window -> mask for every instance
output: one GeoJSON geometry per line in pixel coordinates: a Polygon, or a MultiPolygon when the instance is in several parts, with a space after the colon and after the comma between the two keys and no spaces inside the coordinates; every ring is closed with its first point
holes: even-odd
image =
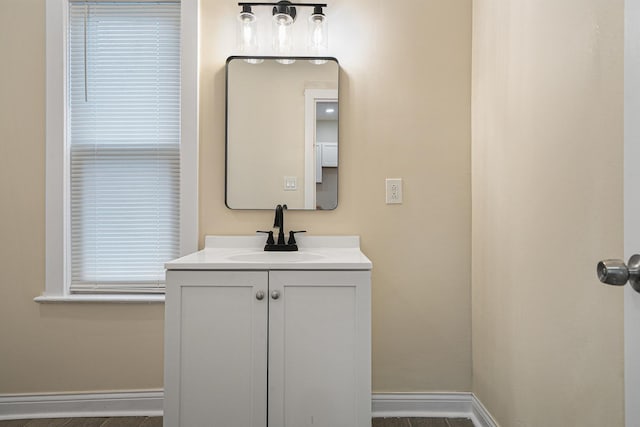
{"type": "Polygon", "coordinates": [[[197,249],[197,139],[197,24],[197,2],[93,1],[56,0],[47,3],[47,279],[45,294],[35,300],[101,300],[94,294],[106,294],[106,300],[154,299],[145,295],[164,292],[164,262],[197,249]],[[181,47],[181,36],[187,45],[181,47]]]}
{"type": "Polygon", "coordinates": [[[179,202],[180,34],[179,3],[92,3],[71,1],[69,9],[68,45],[68,144],[70,151],[70,208],[71,292],[161,292],[164,281],[163,262],[177,257],[179,253],[179,202]]]}

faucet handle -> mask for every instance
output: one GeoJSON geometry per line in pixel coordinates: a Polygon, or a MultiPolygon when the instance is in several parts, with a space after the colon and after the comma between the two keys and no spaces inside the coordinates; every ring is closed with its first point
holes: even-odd
{"type": "Polygon", "coordinates": [[[298,231],[290,231],[289,234],[289,238],[287,243],[288,245],[292,245],[296,244],[295,238],[294,235],[296,233],[304,233],[307,231],[305,230],[302,230],[298,231]]]}
{"type": "Polygon", "coordinates": [[[273,233],[273,231],[262,231],[258,230],[257,233],[264,233],[268,234],[267,240],[266,243],[267,245],[271,245],[275,244],[273,233]]]}

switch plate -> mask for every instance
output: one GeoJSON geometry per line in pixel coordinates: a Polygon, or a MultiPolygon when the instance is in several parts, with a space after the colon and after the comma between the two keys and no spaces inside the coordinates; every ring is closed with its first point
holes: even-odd
{"type": "Polygon", "coordinates": [[[386,188],[386,204],[401,204],[403,199],[402,190],[402,178],[388,178],[385,180],[386,188]]]}
{"type": "Polygon", "coordinates": [[[293,176],[285,176],[284,179],[284,191],[296,191],[297,189],[297,177],[293,176]]]}

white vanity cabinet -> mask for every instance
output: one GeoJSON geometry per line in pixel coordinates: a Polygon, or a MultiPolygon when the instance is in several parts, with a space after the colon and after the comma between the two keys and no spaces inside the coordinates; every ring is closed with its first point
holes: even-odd
{"type": "MultiPolygon", "coordinates": [[[[242,256],[238,248],[226,252],[228,261],[212,262],[216,256],[221,257],[224,251],[204,251],[168,264],[165,325],[165,403],[164,424],[173,427],[321,427],[367,427],[371,426],[370,343],[370,262],[362,254],[360,270],[355,262],[332,262],[329,250],[323,259],[321,248],[306,249],[301,241],[301,253],[294,255],[253,252],[256,256],[242,256]],[[233,261],[234,255],[251,261],[233,261]]],[[[338,248],[333,254],[347,253],[346,248],[338,248]]]]}

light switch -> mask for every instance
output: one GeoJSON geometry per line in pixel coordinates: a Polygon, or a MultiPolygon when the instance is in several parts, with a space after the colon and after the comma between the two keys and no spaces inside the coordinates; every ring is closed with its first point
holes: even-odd
{"type": "Polygon", "coordinates": [[[293,176],[285,176],[284,179],[284,191],[296,191],[297,189],[297,177],[293,176]]]}

